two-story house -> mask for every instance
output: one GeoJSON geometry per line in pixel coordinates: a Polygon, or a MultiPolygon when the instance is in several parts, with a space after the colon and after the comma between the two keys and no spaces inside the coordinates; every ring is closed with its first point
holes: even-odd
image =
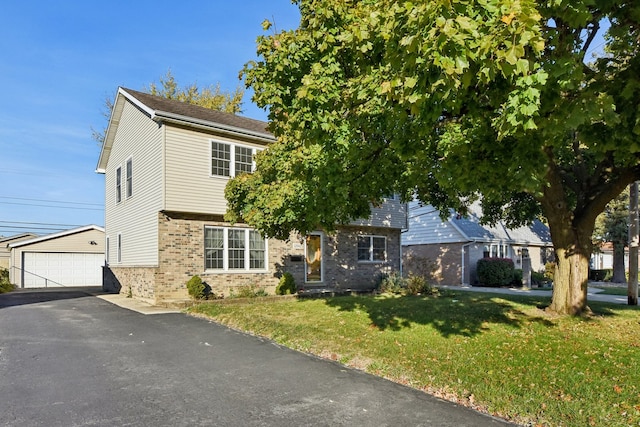
{"type": "Polygon", "coordinates": [[[306,236],[293,235],[286,241],[263,238],[260,233],[243,224],[231,224],[225,221],[226,204],[224,189],[229,179],[240,173],[250,173],[255,168],[254,155],[275,140],[264,122],[183,103],[119,87],[98,162],[97,172],[105,175],[105,209],[106,263],[103,286],[154,303],[187,298],[186,281],[197,274],[217,293],[228,294],[234,287],[252,285],[263,287],[272,293],[282,273],[288,271],[292,273],[299,288],[362,289],[373,287],[377,275],[400,269],[401,230],[407,226],[406,205],[390,197],[380,208],[373,208],[370,218],[356,221],[329,234],[319,230],[306,236]]]}

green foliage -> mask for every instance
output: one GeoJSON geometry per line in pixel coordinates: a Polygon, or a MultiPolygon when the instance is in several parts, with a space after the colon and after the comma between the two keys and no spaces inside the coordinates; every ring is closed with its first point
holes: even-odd
{"type": "Polygon", "coordinates": [[[556,263],[554,262],[547,262],[545,265],[544,277],[548,283],[552,283],[554,282],[556,267],[556,263]]]}
{"type": "Polygon", "coordinates": [[[254,284],[249,284],[251,285],[241,286],[230,290],[229,298],[254,298],[268,296],[268,294],[265,289],[254,284]]]}
{"type": "Polygon", "coordinates": [[[512,259],[502,258],[484,258],[477,261],[477,275],[481,286],[497,287],[509,285],[513,280],[514,276],[514,265],[512,259]]]}
{"type": "Polygon", "coordinates": [[[181,88],[178,84],[170,70],[168,70],[165,76],[160,78],[160,86],[153,82],[144,91],[150,94],[158,96],[200,106],[211,109],[235,114],[241,113],[242,101],[244,91],[239,87],[232,92],[223,92],[218,84],[199,88],[197,84],[193,83],[187,86],[181,88]]]}
{"type": "Polygon", "coordinates": [[[531,281],[533,286],[538,287],[542,287],[546,286],[549,282],[549,280],[545,277],[544,273],[537,272],[532,270],[531,275],[531,281]]]}
{"type": "Polygon", "coordinates": [[[385,193],[398,192],[406,201],[413,195],[446,213],[450,207],[464,214],[467,205],[481,197],[486,221],[505,218],[508,226],[524,224],[540,213],[547,217],[556,250],[572,247],[571,257],[559,257],[559,262],[568,264],[563,277],[556,278],[554,292],[564,293],[555,310],[586,308],[586,300],[571,300],[580,292],[570,288],[569,274],[586,274],[586,263],[570,259],[588,260],[595,216],[631,182],[640,179],[640,102],[640,78],[637,42],[640,30],[640,3],[603,0],[575,0],[569,8],[565,2],[503,1],[401,2],[390,0],[347,2],[319,0],[298,3],[302,18],[298,29],[264,35],[258,39],[257,60],[246,64],[243,73],[247,86],[254,90],[254,102],[269,110],[270,128],[279,140],[257,157],[257,173],[232,180],[225,194],[229,201],[229,219],[245,221],[268,236],[287,237],[291,231],[308,232],[321,227],[328,228],[368,214],[371,206],[380,203],[385,193]],[[600,21],[612,24],[606,33],[600,21]],[[605,44],[593,43],[601,34],[605,44]]]}
{"type": "Polygon", "coordinates": [[[591,269],[589,273],[589,280],[595,281],[599,281],[599,282],[603,281],[607,282],[612,280],[611,279],[613,275],[613,270],[611,269],[591,269]]]}
{"type": "Polygon", "coordinates": [[[513,274],[513,278],[511,284],[514,286],[521,286],[523,282],[523,273],[522,269],[514,269],[513,274]]]}
{"type": "Polygon", "coordinates": [[[202,281],[202,280],[198,275],[194,275],[188,282],[187,280],[186,286],[188,290],[189,295],[194,299],[204,299],[206,296],[205,289],[206,291],[206,285],[202,281]]]}
{"type": "Polygon", "coordinates": [[[10,291],[14,290],[14,286],[10,283],[9,276],[9,271],[5,269],[1,268],[0,269],[0,293],[10,292],[10,291]]]}
{"type": "Polygon", "coordinates": [[[382,274],[378,277],[376,287],[377,290],[382,293],[401,294],[407,286],[406,281],[399,272],[394,272],[390,274],[382,274]]]}
{"type": "Polygon", "coordinates": [[[409,275],[406,279],[406,288],[405,295],[438,295],[439,293],[438,289],[430,285],[425,277],[420,275],[409,274],[409,275]]]}
{"type": "Polygon", "coordinates": [[[439,293],[437,289],[431,286],[428,282],[425,276],[418,274],[410,273],[406,279],[398,272],[392,272],[394,273],[380,275],[375,288],[381,293],[408,295],[436,295],[439,293]]]}
{"type": "MultiPolygon", "coordinates": [[[[244,92],[242,88],[238,87],[232,92],[223,91],[219,83],[204,87],[199,87],[195,82],[189,85],[181,88],[169,69],[165,76],[160,78],[160,84],[153,82],[147,87],[143,88],[143,91],[150,94],[211,109],[235,114],[242,113],[242,103],[244,92]]],[[[108,123],[114,106],[114,101],[106,97],[101,114],[108,123]]],[[[91,127],[92,137],[97,143],[102,144],[106,135],[106,126],[101,130],[97,130],[91,127]]]]}
{"type": "Polygon", "coordinates": [[[289,272],[284,272],[280,279],[275,291],[276,295],[287,295],[296,293],[297,289],[293,275],[289,272]]]}

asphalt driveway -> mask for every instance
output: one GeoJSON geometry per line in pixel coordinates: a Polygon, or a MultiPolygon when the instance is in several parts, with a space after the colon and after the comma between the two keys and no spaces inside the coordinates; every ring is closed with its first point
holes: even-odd
{"type": "Polygon", "coordinates": [[[88,293],[85,289],[25,290],[0,295],[0,419],[3,426],[338,426],[497,426],[509,424],[394,383],[324,360],[281,347],[270,341],[247,335],[208,321],[178,313],[144,314],[120,307],[88,293]]]}

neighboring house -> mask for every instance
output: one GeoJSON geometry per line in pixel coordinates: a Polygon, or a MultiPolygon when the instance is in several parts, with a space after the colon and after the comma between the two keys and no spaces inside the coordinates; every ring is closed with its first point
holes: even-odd
{"type": "Polygon", "coordinates": [[[457,285],[477,284],[476,265],[478,260],[485,257],[493,257],[512,258],[516,269],[521,267],[523,254],[530,256],[532,271],[542,272],[546,262],[552,260],[553,248],[548,227],[536,219],[531,225],[509,230],[501,221],[494,226],[480,224],[481,212],[479,205],[475,204],[470,208],[468,217],[464,217],[451,212],[446,220],[442,220],[439,211],[430,205],[423,205],[416,201],[409,203],[409,230],[402,236],[403,257],[407,274],[416,268],[416,264],[434,264],[434,277],[439,284],[457,285]]]}
{"type": "Polygon", "coordinates": [[[48,287],[65,286],[100,286],[102,282],[102,268],[104,261],[104,228],[94,225],[89,225],[60,232],[19,241],[9,244],[10,254],[10,282],[20,288],[48,287]]]}
{"type": "Polygon", "coordinates": [[[264,122],[183,103],[119,87],[96,171],[105,175],[106,197],[105,203],[106,261],[104,288],[125,293],[152,303],[189,298],[185,283],[194,275],[198,275],[218,294],[227,294],[240,286],[257,285],[272,293],[283,271],[291,272],[299,288],[359,289],[373,287],[376,275],[400,269],[400,230],[406,227],[406,205],[392,199],[372,211],[371,217],[340,228],[333,235],[319,230],[306,236],[294,235],[287,241],[262,238],[259,233],[243,224],[230,224],[223,219],[227,206],[223,190],[231,176],[255,170],[253,156],[274,140],[264,122]]]}
{"type": "Polygon", "coordinates": [[[38,236],[36,234],[28,233],[23,233],[12,236],[0,238],[0,268],[8,270],[10,267],[10,251],[9,244],[33,238],[38,236]]]}

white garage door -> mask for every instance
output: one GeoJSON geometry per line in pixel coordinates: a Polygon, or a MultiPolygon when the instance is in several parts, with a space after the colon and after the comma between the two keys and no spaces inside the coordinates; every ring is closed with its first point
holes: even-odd
{"type": "Polygon", "coordinates": [[[91,253],[48,253],[26,252],[23,255],[23,286],[26,288],[64,286],[97,286],[102,284],[102,267],[104,260],[104,255],[91,253]]]}

